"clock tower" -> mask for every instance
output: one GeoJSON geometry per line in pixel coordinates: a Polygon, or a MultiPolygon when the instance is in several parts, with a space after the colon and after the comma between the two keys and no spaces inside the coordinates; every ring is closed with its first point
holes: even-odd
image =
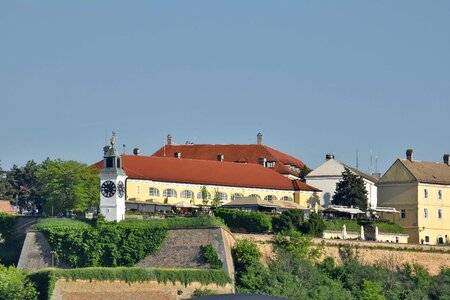
{"type": "Polygon", "coordinates": [[[125,181],[127,177],[122,167],[122,163],[121,158],[114,146],[115,144],[114,131],[111,140],[111,145],[104,146],[104,156],[103,167],[100,173],[100,213],[105,217],[106,221],[116,221],[118,222],[125,219],[125,181]]]}

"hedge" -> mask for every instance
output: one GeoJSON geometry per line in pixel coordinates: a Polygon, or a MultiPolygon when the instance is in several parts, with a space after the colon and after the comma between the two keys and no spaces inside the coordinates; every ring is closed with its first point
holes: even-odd
{"type": "Polygon", "coordinates": [[[233,231],[241,232],[258,233],[263,233],[271,230],[271,216],[258,212],[252,212],[227,209],[220,208],[214,211],[215,216],[221,218],[229,228],[233,231]]]}
{"type": "Polygon", "coordinates": [[[119,267],[117,268],[87,268],[63,270],[61,269],[48,269],[29,274],[28,278],[33,282],[40,293],[40,299],[45,300],[50,299],[55,283],[59,279],[64,278],[68,280],[110,281],[119,280],[129,283],[155,281],[165,284],[169,282],[173,283],[180,282],[186,286],[194,282],[198,282],[204,285],[215,284],[222,286],[231,283],[231,279],[223,270],[203,269],[156,269],[132,267],[130,268],[119,267]]]}
{"type": "Polygon", "coordinates": [[[326,230],[330,230],[341,231],[343,228],[343,226],[345,223],[347,231],[360,232],[361,226],[378,226],[379,232],[394,233],[403,233],[405,232],[404,228],[397,224],[391,222],[385,221],[356,220],[336,219],[329,220],[325,220],[326,230]]]}

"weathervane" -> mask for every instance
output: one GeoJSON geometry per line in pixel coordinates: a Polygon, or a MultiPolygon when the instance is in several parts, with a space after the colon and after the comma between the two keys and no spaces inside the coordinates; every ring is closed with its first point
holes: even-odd
{"type": "Polygon", "coordinates": [[[115,143],[115,137],[116,133],[113,131],[112,131],[111,146],[114,147],[115,143]]]}

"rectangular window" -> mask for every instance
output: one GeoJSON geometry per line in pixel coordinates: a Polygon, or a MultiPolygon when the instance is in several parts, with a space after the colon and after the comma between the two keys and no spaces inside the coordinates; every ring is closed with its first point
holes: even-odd
{"type": "Polygon", "coordinates": [[[427,219],[428,217],[428,209],[426,208],[424,208],[424,218],[427,219]]]}
{"type": "Polygon", "coordinates": [[[404,219],[406,218],[406,211],[407,210],[403,209],[401,211],[401,218],[404,219]]]}
{"type": "Polygon", "coordinates": [[[442,219],[442,209],[438,209],[438,219],[442,219]]]}
{"type": "Polygon", "coordinates": [[[438,190],[438,200],[442,200],[442,190],[438,190]]]}
{"type": "Polygon", "coordinates": [[[427,199],[428,197],[428,189],[424,189],[424,198],[427,199]]]}
{"type": "Polygon", "coordinates": [[[140,186],[136,186],[136,194],[140,194],[140,186]]]}

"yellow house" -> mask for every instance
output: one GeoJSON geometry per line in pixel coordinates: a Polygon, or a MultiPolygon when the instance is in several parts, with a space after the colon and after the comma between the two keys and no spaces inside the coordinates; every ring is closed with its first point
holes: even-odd
{"type": "Polygon", "coordinates": [[[401,214],[394,214],[392,221],[396,222],[406,229],[410,237],[409,241],[412,243],[435,244],[448,244],[450,236],[450,222],[448,222],[450,215],[450,172],[449,159],[450,155],[444,155],[444,163],[418,161],[412,159],[412,150],[408,149],[406,153],[407,159],[397,159],[394,163],[383,176],[378,183],[378,202],[380,206],[384,206],[395,207],[401,214]]]}
{"type": "MultiPolygon", "coordinates": [[[[127,177],[125,181],[125,201],[156,202],[174,204],[181,202],[185,202],[196,205],[202,204],[211,205],[213,199],[217,199],[223,204],[244,196],[255,196],[268,201],[273,200],[292,201],[306,208],[316,198],[320,190],[295,179],[293,180],[275,171],[256,164],[244,164],[231,162],[176,158],[134,155],[123,155],[119,158],[122,163],[122,167],[127,177]]],[[[101,161],[94,165],[98,168],[104,168],[105,163],[101,161]]]]}

